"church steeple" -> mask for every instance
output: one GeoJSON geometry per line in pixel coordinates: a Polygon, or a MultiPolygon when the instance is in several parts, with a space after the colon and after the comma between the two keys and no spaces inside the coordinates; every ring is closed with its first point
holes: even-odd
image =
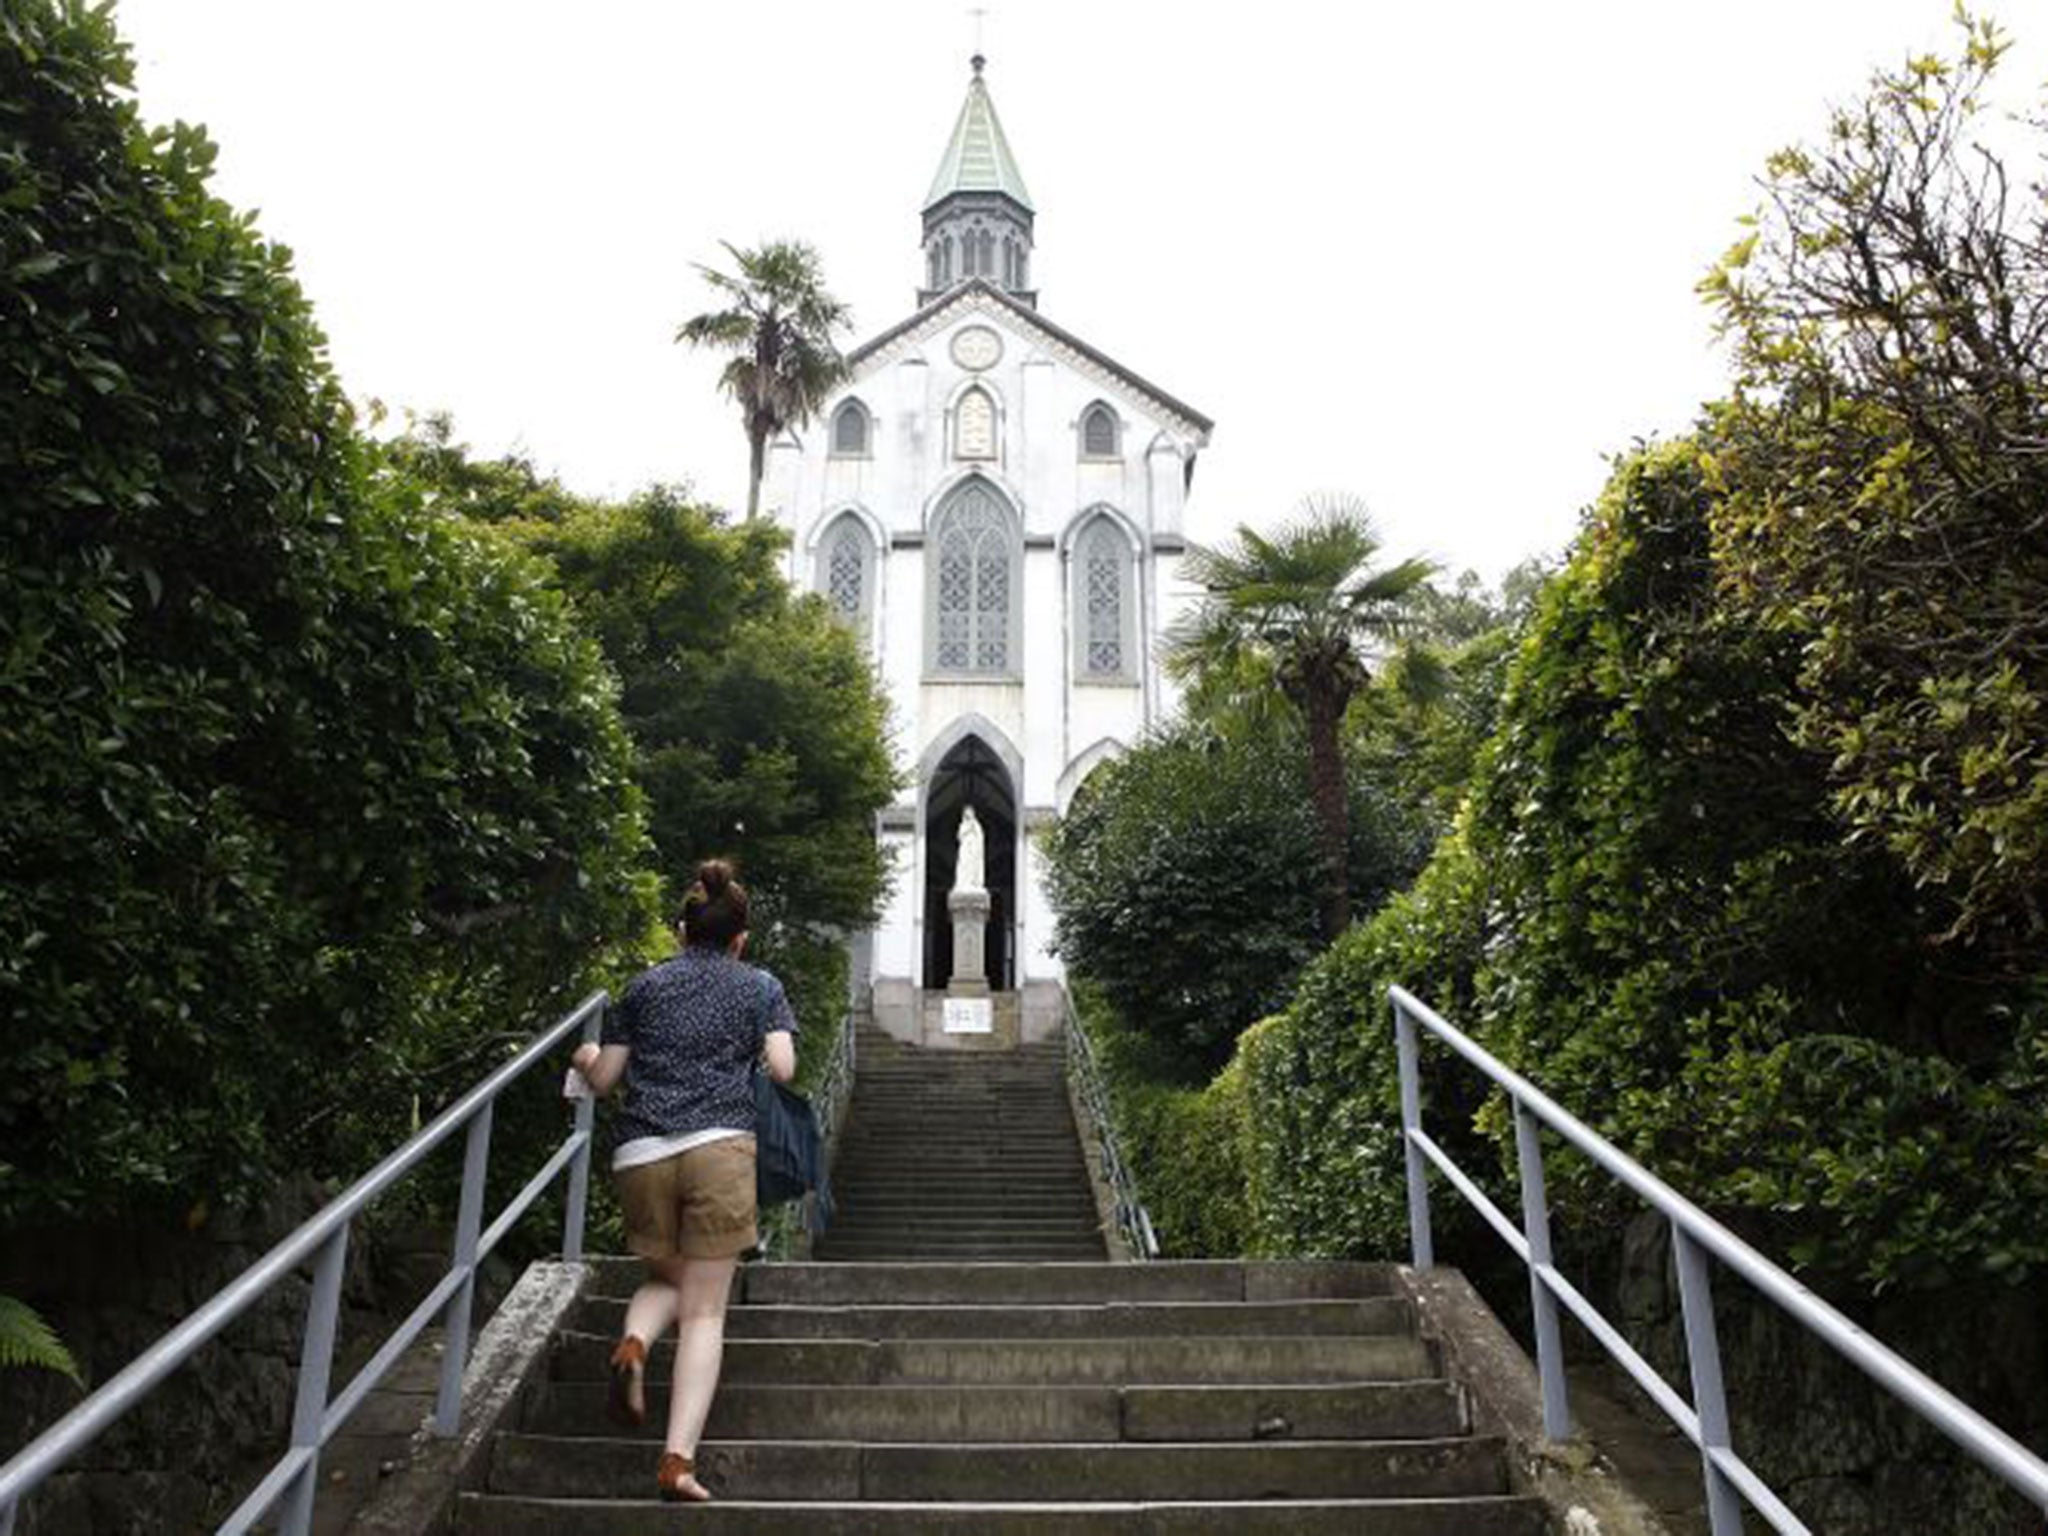
{"type": "Polygon", "coordinates": [[[918,298],[921,304],[970,279],[982,278],[1027,304],[1036,305],[1029,272],[1034,211],[1021,173],[1003,132],[983,76],[987,60],[977,52],[967,94],[924,205],[922,226],[927,278],[918,298]]]}

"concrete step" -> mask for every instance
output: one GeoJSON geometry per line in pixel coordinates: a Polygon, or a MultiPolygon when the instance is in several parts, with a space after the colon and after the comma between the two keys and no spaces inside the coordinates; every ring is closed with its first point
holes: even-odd
{"type": "MultiPolygon", "coordinates": [[[[845,1208],[851,1195],[858,1191],[863,1204],[881,1209],[901,1209],[904,1214],[982,1211],[988,1208],[988,1199],[977,1191],[948,1191],[942,1188],[912,1194],[908,1188],[871,1181],[833,1181],[837,1203],[845,1208]]],[[[1093,1214],[1095,1207],[1092,1195],[1077,1184],[1071,1187],[1006,1192],[999,1203],[1002,1210],[1015,1213],[1084,1211],[1093,1214]]]]}
{"type": "Polygon", "coordinates": [[[896,1218],[865,1212],[857,1204],[842,1208],[824,1238],[856,1246],[892,1241],[950,1244],[998,1243],[1037,1240],[1063,1242],[1099,1238],[1099,1224],[1092,1213],[1075,1212],[1059,1217],[1015,1217],[1006,1219],[998,1215],[944,1219],[896,1218]]]}
{"type": "MultiPolygon", "coordinates": [[[[738,1306],[728,1311],[726,1332],[728,1340],[764,1338],[819,1339],[943,1339],[1208,1337],[1371,1335],[1413,1333],[1414,1313],[1406,1299],[1391,1298],[1273,1303],[1187,1303],[1027,1306],[829,1306],[771,1305],[738,1306]]],[[[626,1298],[589,1296],[576,1305],[569,1324],[577,1331],[614,1339],[623,1327],[626,1298]]]]}
{"type": "MultiPolygon", "coordinates": [[[[1406,1335],[1267,1337],[893,1340],[732,1339],[726,1344],[722,1381],[735,1384],[899,1385],[917,1383],[960,1385],[1208,1384],[1325,1383],[1426,1379],[1436,1373],[1436,1365],[1424,1340],[1406,1335]]],[[[608,1335],[568,1333],[556,1345],[551,1367],[557,1380],[604,1380],[614,1339],[608,1335]]],[[[671,1338],[656,1344],[649,1361],[649,1382],[666,1382],[676,1346],[671,1338]]]]}
{"type": "MultiPolygon", "coordinates": [[[[1460,1390],[1442,1379],[1333,1385],[943,1386],[722,1385],[713,1403],[706,1437],[715,1440],[857,1441],[870,1444],[917,1443],[1204,1442],[1424,1438],[1462,1433],[1467,1426],[1460,1390]]],[[[538,1384],[521,1420],[525,1432],[604,1438],[618,1433],[605,1414],[606,1385],[595,1381],[548,1381],[538,1384]]],[[[660,1440],[663,1422],[660,1397],[637,1439],[660,1440]]]]}
{"type": "Polygon", "coordinates": [[[960,1257],[978,1253],[1004,1254],[1026,1250],[1048,1258],[1067,1252],[1072,1258],[1107,1257],[1101,1234],[1093,1225],[1070,1224],[1056,1228],[1009,1231],[1000,1228],[964,1229],[947,1232],[909,1231],[888,1227],[851,1225],[818,1238],[819,1258],[830,1261],[847,1260],[861,1253],[915,1253],[929,1258],[960,1257]]]}
{"type": "Polygon", "coordinates": [[[1068,1242],[992,1243],[921,1243],[894,1239],[869,1242],[852,1241],[836,1244],[822,1239],[816,1246],[816,1257],[820,1262],[857,1263],[961,1262],[970,1263],[1079,1262],[1104,1258],[1108,1252],[1105,1242],[1098,1238],[1068,1242]]]}
{"type": "MultiPolygon", "coordinates": [[[[923,1502],[1387,1499],[1492,1495],[1505,1492],[1502,1442],[1493,1438],[1460,1437],[1424,1440],[1349,1442],[1304,1441],[1241,1445],[1108,1442],[1032,1446],[943,1443],[876,1445],[754,1441],[706,1445],[700,1464],[706,1485],[750,1500],[923,1502]]],[[[649,1447],[634,1439],[569,1439],[508,1434],[497,1437],[488,1482],[493,1493],[575,1499],[606,1499],[632,1490],[650,1475],[649,1447]]]]}
{"type": "MultiPolygon", "coordinates": [[[[1528,1499],[1259,1501],[1242,1503],[956,1504],[754,1502],[728,1499],[683,1510],[656,1502],[523,1499],[464,1493],[457,1506],[456,1530],[464,1536],[674,1536],[680,1526],[707,1536],[1022,1536],[1543,1536],[1542,1506],[1528,1499]]],[[[652,1487],[651,1466],[642,1470],[642,1487],[652,1487]]]]}
{"type": "MultiPolygon", "coordinates": [[[[740,1273],[740,1301],[824,1305],[885,1304],[1070,1304],[1172,1301],[1271,1301],[1363,1298],[1394,1293],[1390,1266],[1352,1261],[1243,1262],[1230,1259],[1146,1264],[1084,1263],[1039,1265],[778,1263],[749,1265],[740,1273]]],[[[607,1277],[623,1277],[628,1292],[644,1271],[637,1260],[597,1260],[607,1277]]],[[[607,1278],[601,1290],[622,1294],[618,1278],[607,1278]]]]}

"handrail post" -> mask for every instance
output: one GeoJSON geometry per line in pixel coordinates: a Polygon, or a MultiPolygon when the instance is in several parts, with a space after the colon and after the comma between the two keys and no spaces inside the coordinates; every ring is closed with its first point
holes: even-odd
{"type": "Polygon", "coordinates": [[[444,1323],[444,1350],[433,1427],[438,1436],[451,1439],[459,1430],[462,1384],[469,1345],[478,1248],[485,1191],[494,1103],[486,1102],[478,1109],[468,1128],[452,1266],[463,1278],[448,1303],[444,1323]]]}
{"type": "Polygon", "coordinates": [[[1539,1123],[1518,1097],[1512,1100],[1524,1212],[1524,1231],[1528,1246],[1529,1279],[1546,1436],[1559,1441],[1571,1435],[1571,1422],[1556,1299],[1540,1272],[1553,1266],[1553,1259],[1539,1123]]]}
{"type": "Polygon", "coordinates": [[[1426,1271],[1434,1265],[1429,1199],[1423,1155],[1413,1136],[1421,1130],[1421,1113],[1418,1042],[1414,1024],[1398,1000],[1392,1002],[1395,1025],[1413,1268],[1426,1271]]]}
{"type": "MultiPolygon", "coordinates": [[[[595,1097],[586,1091],[575,1103],[573,1133],[583,1139],[569,1166],[561,1254],[565,1263],[577,1263],[582,1260],[587,1212],[587,1203],[595,1117],[595,1097]]],[[[585,1026],[582,1037],[584,1043],[598,1043],[605,1010],[600,1006],[585,1026]]]]}
{"type": "Polygon", "coordinates": [[[1712,1536],[1742,1536],[1741,1502],[1729,1479],[1715,1463],[1714,1453],[1732,1446],[1705,1250],[1674,1220],[1671,1229],[1680,1293],[1712,1536]]]}
{"type": "Polygon", "coordinates": [[[279,1524],[280,1536],[309,1536],[319,1482],[319,1458],[329,1390],[349,1227],[345,1221],[319,1249],[303,1332],[291,1438],[293,1450],[307,1452],[307,1460],[284,1494],[279,1524]]]}

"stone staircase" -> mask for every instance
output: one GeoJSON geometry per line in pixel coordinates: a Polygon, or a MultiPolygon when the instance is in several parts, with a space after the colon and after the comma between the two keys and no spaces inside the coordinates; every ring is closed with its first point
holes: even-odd
{"type": "MultiPolygon", "coordinates": [[[[719,1503],[679,1509],[652,1500],[660,1416],[638,1437],[620,1437],[603,1416],[605,1360],[639,1267],[606,1260],[554,1341],[548,1374],[521,1398],[490,1448],[482,1490],[461,1496],[456,1528],[466,1536],[630,1536],[686,1530],[742,1536],[1052,1536],[1261,1536],[1541,1536],[1541,1505],[1508,1493],[1502,1442],[1471,1434],[1464,1391],[1447,1380],[1387,1267],[1367,1264],[1069,1263],[760,1264],[745,1269],[730,1318],[724,1378],[698,1462],[719,1503]]],[[[650,1397],[662,1404],[673,1342],[655,1352],[650,1397]]]]}
{"type": "Polygon", "coordinates": [[[859,1034],[856,1085],[831,1168],[837,1214],[813,1252],[825,1260],[1099,1260],[1107,1257],[1094,1195],[1065,1089],[1063,1049],[1056,1041],[999,1048],[924,1048],[903,1044],[869,1025],[859,1034]]]}

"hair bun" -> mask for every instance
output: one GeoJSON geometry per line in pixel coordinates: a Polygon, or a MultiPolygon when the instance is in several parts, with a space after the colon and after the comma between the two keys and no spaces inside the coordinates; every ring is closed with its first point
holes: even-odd
{"type": "Polygon", "coordinates": [[[733,867],[725,860],[714,859],[702,862],[698,867],[697,880],[708,900],[717,900],[733,881],[733,867]]]}

